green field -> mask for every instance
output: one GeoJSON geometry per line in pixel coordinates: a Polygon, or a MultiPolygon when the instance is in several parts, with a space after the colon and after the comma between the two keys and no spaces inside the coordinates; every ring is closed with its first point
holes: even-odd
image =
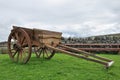
{"type": "Polygon", "coordinates": [[[10,60],[8,55],[6,54],[0,54],[0,80],[119,80],[120,78],[120,55],[106,54],[100,54],[98,55],[103,56],[111,59],[115,61],[115,62],[108,70],[104,68],[104,66],[100,64],[92,62],[77,58],[72,57],[67,55],[61,54],[57,54],[50,60],[46,60],[38,58],[36,58],[33,54],[30,60],[27,64],[23,65],[14,63],[10,60]]]}

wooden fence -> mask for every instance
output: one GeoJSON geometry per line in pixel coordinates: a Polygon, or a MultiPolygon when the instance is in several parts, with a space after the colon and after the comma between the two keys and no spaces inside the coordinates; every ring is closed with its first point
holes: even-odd
{"type": "Polygon", "coordinates": [[[8,52],[7,47],[5,46],[0,46],[0,54],[7,54],[8,52]]]}

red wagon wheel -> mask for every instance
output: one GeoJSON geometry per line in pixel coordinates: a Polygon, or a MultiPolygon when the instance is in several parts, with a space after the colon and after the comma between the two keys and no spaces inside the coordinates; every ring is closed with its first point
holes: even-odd
{"type": "Polygon", "coordinates": [[[32,50],[30,38],[26,32],[22,29],[18,28],[19,29],[13,29],[8,38],[8,50],[10,58],[15,62],[20,63],[27,63],[29,60],[31,56],[31,52],[32,50]]]}
{"type": "Polygon", "coordinates": [[[55,51],[50,49],[46,47],[36,47],[34,48],[35,50],[36,57],[41,58],[47,59],[51,59],[55,54],[55,51]]]}

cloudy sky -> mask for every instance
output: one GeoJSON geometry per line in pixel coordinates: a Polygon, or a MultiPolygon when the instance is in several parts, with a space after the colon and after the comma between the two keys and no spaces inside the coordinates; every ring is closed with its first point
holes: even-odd
{"type": "Polygon", "coordinates": [[[13,25],[26,27],[31,28],[45,29],[55,31],[63,32],[63,36],[67,37],[71,36],[84,37],[96,35],[110,34],[113,33],[120,33],[120,0],[0,0],[0,42],[2,41],[6,41],[11,30],[13,25]]]}

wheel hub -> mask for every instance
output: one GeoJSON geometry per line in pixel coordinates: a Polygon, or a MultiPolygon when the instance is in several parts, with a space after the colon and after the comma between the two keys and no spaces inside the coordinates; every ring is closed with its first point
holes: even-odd
{"type": "Polygon", "coordinates": [[[14,44],[13,47],[15,50],[20,51],[22,49],[21,45],[17,44],[14,44]]]}

